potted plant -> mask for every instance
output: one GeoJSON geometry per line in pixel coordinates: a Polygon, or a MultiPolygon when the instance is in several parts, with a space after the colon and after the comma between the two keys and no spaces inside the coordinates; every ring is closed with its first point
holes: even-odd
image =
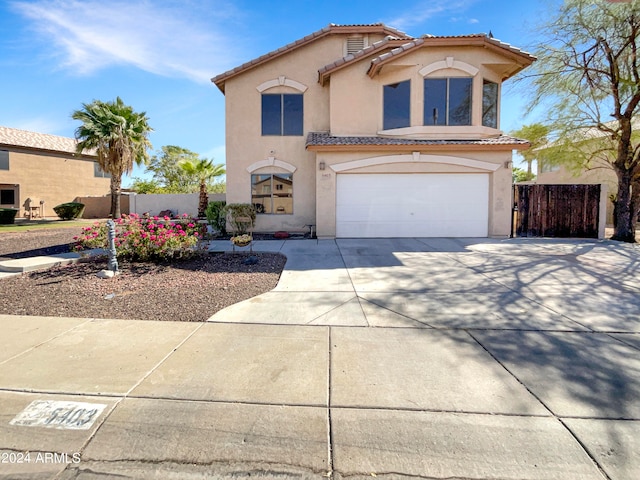
{"type": "Polygon", "coordinates": [[[252,240],[253,240],[251,232],[255,224],[256,213],[252,204],[228,204],[224,209],[225,217],[235,232],[235,235],[231,237],[231,241],[234,246],[245,247],[251,244],[252,240]]]}

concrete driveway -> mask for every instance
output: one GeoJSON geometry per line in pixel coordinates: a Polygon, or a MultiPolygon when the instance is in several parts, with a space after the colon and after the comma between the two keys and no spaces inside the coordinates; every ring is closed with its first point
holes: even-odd
{"type": "MultiPolygon", "coordinates": [[[[24,452],[68,453],[69,462],[0,462],[0,478],[95,478],[102,474],[138,478],[323,478],[407,477],[497,479],[640,479],[640,250],[634,246],[594,241],[420,239],[320,241],[299,240],[256,242],[255,250],[280,251],[289,258],[277,289],[219,312],[204,324],[0,316],[0,453],[9,460],[24,452]],[[52,401],[84,402],[83,415],[68,407],[75,422],[51,413],[52,401]],[[45,410],[41,422],[24,410],[34,401],[45,410]],[[83,423],[93,409],[96,417],[83,423]]],[[[228,242],[212,243],[212,250],[228,250],[228,242]]]]}

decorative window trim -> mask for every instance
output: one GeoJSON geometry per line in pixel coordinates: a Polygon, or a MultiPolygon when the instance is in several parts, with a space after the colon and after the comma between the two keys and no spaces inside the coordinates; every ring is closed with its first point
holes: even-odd
{"type": "Polygon", "coordinates": [[[424,163],[429,164],[436,163],[463,166],[493,172],[499,169],[502,165],[493,163],[461,157],[441,155],[427,155],[416,152],[411,155],[395,155],[374,157],[357,160],[331,165],[330,168],[337,173],[354,169],[386,164],[411,163],[424,163]]]}
{"type": "Polygon", "coordinates": [[[466,73],[473,77],[479,72],[479,69],[465,62],[455,60],[454,57],[446,57],[445,60],[432,63],[420,69],[418,73],[424,77],[425,77],[437,71],[447,69],[453,69],[465,72],[466,73]]]}
{"type": "Polygon", "coordinates": [[[257,90],[260,94],[267,90],[273,88],[280,86],[286,86],[294,89],[304,93],[308,88],[307,86],[301,83],[283,76],[279,76],[278,78],[266,81],[256,87],[257,90]]]}
{"type": "Polygon", "coordinates": [[[248,173],[252,173],[256,171],[261,168],[268,167],[278,167],[283,169],[293,174],[298,168],[289,163],[279,160],[274,157],[269,157],[266,159],[255,162],[247,167],[246,169],[248,173]]]}

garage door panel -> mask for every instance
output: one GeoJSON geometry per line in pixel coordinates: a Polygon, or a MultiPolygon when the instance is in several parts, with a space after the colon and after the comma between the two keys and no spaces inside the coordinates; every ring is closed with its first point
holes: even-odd
{"type": "Polygon", "coordinates": [[[338,237],[486,237],[488,232],[488,218],[489,178],[487,174],[339,174],[337,180],[336,233],[338,237]]]}

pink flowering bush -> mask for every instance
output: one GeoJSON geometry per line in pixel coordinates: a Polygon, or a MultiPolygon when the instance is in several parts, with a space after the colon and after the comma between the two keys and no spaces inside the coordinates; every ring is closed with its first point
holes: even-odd
{"type": "MultiPolygon", "coordinates": [[[[167,217],[148,217],[135,214],[130,214],[114,221],[116,225],[115,245],[118,258],[126,258],[140,261],[178,259],[192,256],[198,252],[203,236],[203,231],[205,227],[186,214],[174,220],[167,217]]],[[[84,227],[81,234],[75,237],[76,244],[73,250],[78,251],[99,248],[108,248],[107,224],[96,222],[92,226],[84,227]]]]}

